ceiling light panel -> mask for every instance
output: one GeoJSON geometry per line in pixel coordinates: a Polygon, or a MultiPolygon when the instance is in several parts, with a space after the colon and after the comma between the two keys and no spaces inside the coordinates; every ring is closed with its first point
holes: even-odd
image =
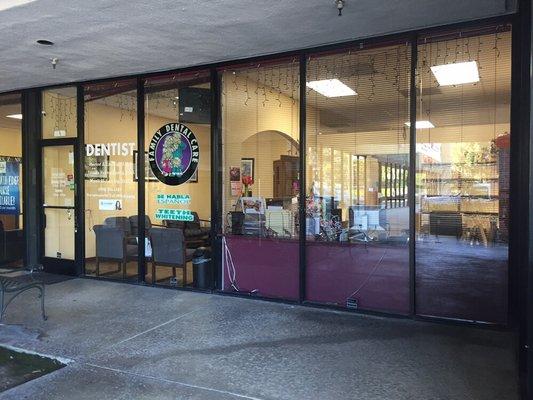
{"type": "Polygon", "coordinates": [[[465,62],[439,65],[431,67],[431,69],[440,86],[447,86],[456,85],[479,82],[480,78],[477,63],[475,60],[470,62],[465,62]]]}
{"type": "Polygon", "coordinates": [[[308,82],[306,84],[307,86],[326,97],[336,97],[353,96],[358,94],[352,89],[339,80],[337,79],[327,79],[325,80],[320,80],[308,82]]]}
{"type": "MultiPolygon", "coordinates": [[[[416,121],[416,129],[428,129],[435,128],[434,124],[429,121],[425,120],[421,120],[423,121],[416,121]]],[[[404,124],[408,127],[410,127],[411,126],[410,122],[407,122],[404,124]]]]}

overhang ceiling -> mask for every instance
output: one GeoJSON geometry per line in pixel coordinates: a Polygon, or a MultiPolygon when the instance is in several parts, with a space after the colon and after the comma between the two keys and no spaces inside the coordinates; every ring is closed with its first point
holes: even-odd
{"type": "MultiPolygon", "coordinates": [[[[515,12],[517,0],[347,0],[342,17],[338,17],[333,0],[276,0],[260,1],[238,0],[143,0],[36,0],[26,4],[0,11],[0,92],[41,86],[172,69],[271,54],[339,42],[488,17],[515,12]],[[56,44],[51,47],[36,45],[37,39],[48,39],[56,44]],[[55,71],[51,66],[51,58],[58,58],[59,62],[55,71]]],[[[7,0],[0,0],[0,7],[7,0]]]]}

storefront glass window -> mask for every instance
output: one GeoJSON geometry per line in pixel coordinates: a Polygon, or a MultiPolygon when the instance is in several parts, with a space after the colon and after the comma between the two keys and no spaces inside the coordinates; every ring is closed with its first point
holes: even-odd
{"type": "Polygon", "coordinates": [[[288,299],[299,299],[299,285],[298,196],[300,191],[299,168],[299,64],[296,58],[283,61],[228,69],[221,72],[222,88],[223,195],[224,238],[223,243],[223,290],[233,292],[288,299]]]}
{"type": "Polygon", "coordinates": [[[480,32],[460,32],[422,39],[419,45],[417,90],[419,98],[417,116],[416,235],[416,294],[417,314],[498,323],[505,323],[507,319],[508,276],[510,125],[511,69],[511,32],[507,27],[480,32]]]}
{"type": "Polygon", "coordinates": [[[341,53],[312,55],[308,60],[306,81],[307,89],[307,113],[306,244],[306,295],[308,301],[350,308],[405,314],[409,313],[409,207],[408,202],[409,144],[409,107],[410,45],[398,44],[379,47],[349,50],[341,53]]]}
{"type": "Polygon", "coordinates": [[[137,280],[138,268],[137,258],[138,246],[138,238],[135,232],[135,227],[138,223],[137,207],[138,203],[138,187],[134,171],[134,158],[137,147],[137,104],[136,79],[88,85],[84,87],[85,127],[85,166],[84,170],[85,192],[85,274],[121,279],[137,280]]]}
{"type": "Polygon", "coordinates": [[[71,137],[77,137],[77,91],[76,87],[66,87],[43,91],[42,100],[42,138],[47,139],[71,137]]]}
{"type": "Polygon", "coordinates": [[[24,255],[24,249],[22,196],[23,192],[22,171],[22,119],[20,98],[18,94],[0,96],[0,227],[0,266],[13,267],[21,267],[24,255]]]}
{"type": "Polygon", "coordinates": [[[213,277],[212,263],[200,270],[194,270],[191,262],[194,255],[210,259],[211,233],[211,96],[209,71],[186,74],[175,74],[149,78],[145,82],[146,105],[145,110],[145,179],[146,235],[147,281],[164,285],[208,289],[212,287],[213,277]]]}

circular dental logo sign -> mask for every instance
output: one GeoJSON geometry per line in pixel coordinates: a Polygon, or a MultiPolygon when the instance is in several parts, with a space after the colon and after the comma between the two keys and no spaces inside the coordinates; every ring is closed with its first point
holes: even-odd
{"type": "Polygon", "coordinates": [[[198,168],[199,156],[199,144],[193,132],[185,125],[178,123],[171,123],[163,126],[154,134],[149,145],[148,154],[148,158],[151,170],[158,180],[165,184],[174,186],[182,184],[186,182],[191,178],[198,168]]]}

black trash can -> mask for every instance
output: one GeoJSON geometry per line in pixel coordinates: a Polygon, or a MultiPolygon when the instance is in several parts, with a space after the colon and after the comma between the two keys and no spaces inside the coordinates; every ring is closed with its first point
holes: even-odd
{"type": "Polygon", "coordinates": [[[193,266],[193,284],[195,288],[204,289],[213,289],[214,279],[211,255],[211,251],[208,249],[203,247],[199,247],[194,253],[192,262],[193,266]]]}

